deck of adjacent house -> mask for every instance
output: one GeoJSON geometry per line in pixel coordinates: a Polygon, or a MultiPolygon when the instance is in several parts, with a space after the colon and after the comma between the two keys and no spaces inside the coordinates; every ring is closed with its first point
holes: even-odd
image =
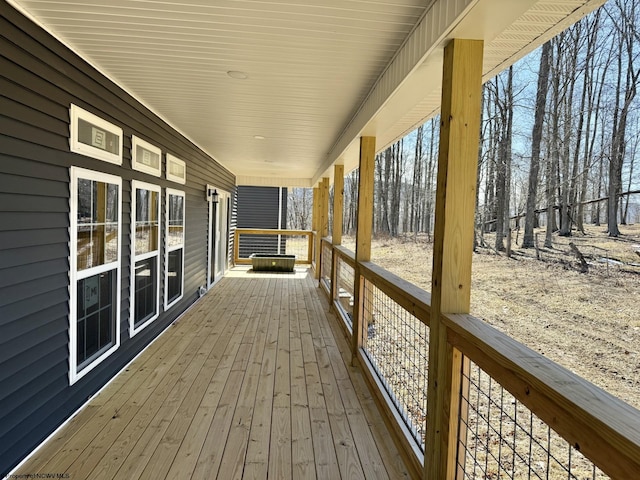
{"type": "Polygon", "coordinates": [[[22,466],[15,474],[67,474],[74,479],[147,479],[318,478],[322,479],[401,478],[409,476],[359,371],[349,366],[349,349],[337,321],[307,270],[297,269],[294,274],[260,274],[236,268],[199,301],[22,466]]]}

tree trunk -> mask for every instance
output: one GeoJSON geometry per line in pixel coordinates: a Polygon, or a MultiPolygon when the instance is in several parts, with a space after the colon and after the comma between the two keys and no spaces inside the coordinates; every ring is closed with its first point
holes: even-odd
{"type": "Polygon", "coordinates": [[[427,234],[427,239],[431,239],[434,206],[433,195],[434,188],[433,183],[435,171],[436,159],[437,154],[435,150],[436,140],[434,139],[438,138],[439,132],[436,127],[439,125],[439,118],[435,118],[430,121],[430,144],[427,166],[427,172],[425,182],[425,205],[424,210],[425,214],[424,225],[424,230],[427,234]]]}
{"type": "Polygon", "coordinates": [[[537,189],[539,181],[540,159],[540,150],[542,139],[542,130],[545,113],[548,85],[550,56],[552,51],[550,42],[546,42],[542,48],[540,63],[536,101],[534,123],[532,134],[532,151],[529,175],[524,234],[522,246],[525,248],[530,248],[534,246],[534,230],[535,214],[537,195],[537,189]]]}
{"type": "Polygon", "coordinates": [[[424,125],[420,125],[417,130],[416,137],[416,142],[414,154],[413,179],[413,182],[411,186],[411,200],[410,223],[410,230],[416,233],[419,231],[419,209],[420,189],[422,182],[422,177],[423,153],[422,155],[424,125]]]}
{"type": "Polygon", "coordinates": [[[618,24],[620,39],[620,53],[618,63],[618,77],[616,101],[612,139],[612,149],[609,169],[608,230],[609,236],[616,237],[620,235],[617,220],[617,213],[619,197],[622,187],[622,170],[625,153],[626,130],[628,118],[632,103],[636,95],[638,79],[640,75],[640,69],[637,65],[636,58],[635,45],[640,39],[640,35],[636,21],[635,4],[617,0],[615,4],[620,13],[620,19],[618,24]],[[622,69],[622,55],[626,55],[626,71],[624,97],[618,116],[618,108],[620,104],[620,80],[622,69]]]}
{"type": "MultiPolygon", "coordinates": [[[[552,233],[557,230],[555,206],[556,200],[556,191],[558,187],[559,153],[559,118],[560,92],[559,60],[556,55],[555,66],[552,77],[552,101],[550,137],[550,155],[547,164],[547,173],[546,171],[547,183],[546,193],[547,199],[547,226],[544,246],[548,248],[552,248],[552,233]]],[[[559,49],[558,40],[554,39],[556,50],[559,49]]]]}
{"type": "MultiPolygon", "coordinates": [[[[629,156],[630,160],[629,171],[629,179],[627,187],[627,192],[631,191],[633,178],[634,168],[634,163],[635,155],[637,151],[637,139],[633,146],[633,150],[629,156]]],[[[622,224],[627,224],[627,219],[630,199],[631,195],[627,195],[625,200],[625,204],[622,219],[622,224]]]]}
{"type": "Polygon", "coordinates": [[[587,109],[585,133],[585,141],[583,165],[579,203],[576,218],[578,230],[585,234],[584,223],[584,203],[586,199],[587,189],[588,174],[592,164],[593,154],[595,142],[597,135],[597,127],[599,118],[604,81],[608,67],[608,62],[602,69],[602,75],[597,94],[594,94],[594,83],[598,77],[594,78],[594,54],[596,50],[596,43],[598,36],[600,21],[601,10],[597,10],[594,15],[594,20],[590,27],[590,32],[588,39],[583,89],[587,90],[587,109]],[[591,125],[593,115],[593,131],[591,134],[591,125]]]}

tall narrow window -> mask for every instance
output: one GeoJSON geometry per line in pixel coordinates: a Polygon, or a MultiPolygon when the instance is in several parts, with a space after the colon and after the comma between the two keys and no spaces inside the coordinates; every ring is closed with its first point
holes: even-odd
{"type": "Polygon", "coordinates": [[[136,334],[158,317],[159,313],[159,284],[160,252],[159,248],[160,240],[159,218],[160,208],[160,187],[133,180],[132,185],[132,220],[131,225],[132,253],[130,309],[130,337],[136,334]]]}
{"type": "Polygon", "coordinates": [[[185,195],[182,191],[167,189],[166,198],[166,222],[167,226],[165,231],[166,241],[165,276],[165,309],[169,308],[179,301],[183,294],[184,276],[184,243],[185,195]]]}
{"type": "Polygon", "coordinates": [[[121,178],[75,167],[71,167],[70,250],[71,279],[70,298],[70,383],[74,383],[91,370],[119,347],[120,291],[121,219],[121,178]]]}

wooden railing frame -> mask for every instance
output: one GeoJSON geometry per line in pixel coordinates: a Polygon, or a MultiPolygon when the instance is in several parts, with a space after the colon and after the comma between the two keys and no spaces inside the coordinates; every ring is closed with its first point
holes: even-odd
{"type": "Polygon", "coordinates": [[[338,284],[338,263],[341,259],[347,264],[353,268],[355,273],[355,253],[352,251],[342,246],[334,245],[333,247],[332,260],[332,293],[329,299],[336,315],[343,319],[340,323],[343,327],[346,337],[350,339],[353,333],[351,329],[348,326],[347,320],[343,315],[342,310],[339,306],[339,302],[338,293],[339,289],[338,284]]]}
{"type": "MultiPolygon", "coordinates": [[[[610,477],[616,479],[635,478],[640,470],[640,412],[629,405],[473,316],[465,314],[442,314],[442,324],[445,328],[449,347],[477,365],[570,444],[610,477]]],[[[422,475],[424,457],[390,399],[362,348],[359,348],[357,358],[374,397],[410,471],[419,479],[422,475]]],[[[369,282],[429,327],[431,297],[429,293],[372,262],[361,262],[358,266],[363,282],[369,282]]],[[[342,246],[333,245],[333,281],[337,286],[336,265],[340,258],[356,270],[355,253],[342,246]]],[[[344,328],[346,337],[353,333],[344,328]]],[[[335,308],[336,299],[329,297],[335,308]]],[[[365,299],[360,297],[363,307],[365,299]]]]}
{"type": "Polygon", "coordinates": [[[445,314],[443,318],[449,343],[461,352],[499,383],[518,400],[611,478],[622,479],[637,478],[640,472],[640,412],[626,403],[485,323],[471,315],[457,314],[445,314]]]}
{"type": "Polygon", "coordinates": [[[296,258],[296,264],[300,264],[307,265],[312,263],[313,237],[314,232],[307,230],[266,229],[258,229],[236,228],[234,234],[234,255],[233,260],[235,265],[242,265],[251,264],[251,260],[246,258],[240,258],[239,253],[240,245],[239,238],[241,234],[252,235],[274,235],[307,236],[308,251],[307,258],[303,260],[296,258]]]}
{"type": "Polygon", "coordinates": [[[412,434],[394,405],[392,400],[376,373],[374,368],[365,354],[363,348],[359,348],[357,355],[357,359],[360,365],[365,379],[377,405],[383,414],[382,417],[388,429],[392,436],[402,458],[410,473],[411,478],[422,478],[424,466],[424,455],[420,447],[413,439],[412,434]]]}
{"type": "Polygon", "coordinates": [[[309,244],[309,257],[311,260],[310,264],[314,273],[314,278],[318,278],[317,274],[318,270],[318,266],[319,254],[317,247],[316,248],[317,242],[316,240],[318,233],[315,229],[312,233],[309,244]]]}
{"type": "MultiPolygon", "coordinates": [[[[365,353],[365,349],[361,346],[358,350],[357,357],[378,405],[384,413],[383,417],[398,446],[404,461],[410,471],[413,478],[421,478],[424,468],[424,454],[412,435],[382,383],[365,353]]],[[[371,289],[364,288],[369,282],[424,324],[429,326],[430,316],[430,294],[398,276],[371,262],[361,262],[359,270],[361,277],[362,293],[361,300],[361,311],[365,310],[363,306],[368,299],[371,289]]]]}
{"type": "MultiPolygon", "coordinates": [[[[333,286],[332,268],[330,268],[329,272],[324,272],[324,260],[325,246],[328,246],[329,251],[331,256],[333,256],[332,241],[331,237],[326,237],[326,236],[321,239],[320,244],[320,256],[321,262],[319,268],[319,285],[324,289],[326,294],[331,298],[333,286]],[[322,281],[325,274],[330,279],[331,283],[330,285],[327,285],[322,281]]],[[[333,261],[330,262],[333,264],[333,261]]]]}
{"type": "Polygon", "coordinates": [[[406,310],[425,324],[429,326],[431,295],[424,290],[379,266],[372,262],[363,262],[360,264],[361,274],[366,280],[374,285],[406,310]]]}

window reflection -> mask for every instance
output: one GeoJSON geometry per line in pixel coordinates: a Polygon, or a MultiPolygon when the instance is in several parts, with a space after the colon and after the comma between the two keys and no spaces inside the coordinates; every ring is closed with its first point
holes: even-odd
{"type": "Polygon", "coordinates": [[[167,303],[170,303],[182,295],[182,277],[183,273],[182,262],[182,248],[168,253],[167,278],[167,303]]]}
{"type": "Polygon", "coordinates": [[[78,179],[77,198],[77,269],[82,270],[117,261],[118,257],[118,217],[119,185],[84,179],[78,179]]]}
{"type": "Polygon", "coordinates": [[[174,195],[170,194],[168,201],[168,247],[183,245],[184,227],[184,197],[180,195],[174,195]]]}
{"type": "Polygon", "coordinates": [[[105,350],[113,345],[115,341],[115,285],[114,270],[83,279],[77,281],[77,363],[79,368],[83,367],[105,350]]]}
{"type": "Polygon", "coordinates": [[[158,234],[159,220],[157,216],[159,196],[158,192],[142,189],[136,189],[136,223],[135,254],[141,254],[151,252],[158,249],[158,234]]]}
{"type": "Polygon", "coordinates": [[[156,315],[157,311],[156,281],[157,275],[157,257],[150,257],[150,258],[136,262],[134,271],[135,307],[135,324],[136,326],[142,323],[146,320],[156,315]]]}

